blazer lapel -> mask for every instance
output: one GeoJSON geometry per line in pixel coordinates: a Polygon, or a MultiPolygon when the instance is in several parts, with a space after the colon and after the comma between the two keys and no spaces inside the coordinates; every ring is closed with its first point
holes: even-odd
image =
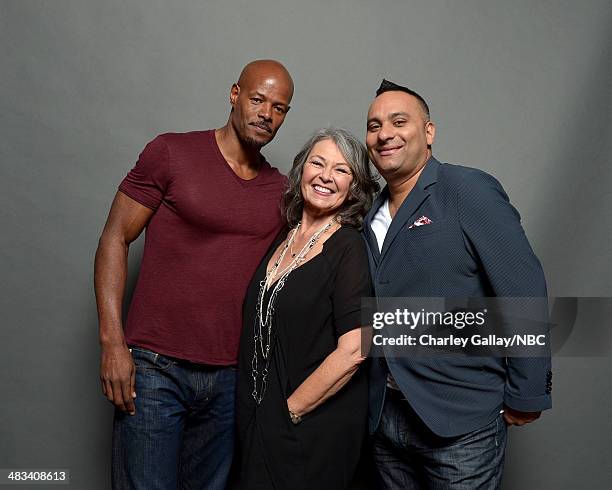
{"type": "Polygon", "coordinates": [[[432,156],[428,161],[415,186],[403,202],[392,221],[384,241],[380,259],[382,260],[396,237],[410,219],[415,215],[417,211],[430,194],[429,186],[433,184],[437,181],[438,170],[440,163],[432,156]]]}
{"type": "Polygon", "coordinates": [[[381,255],[377,239],[371,227],[372,219],[388,197],[388,190],[386,186],[379,194],[375,200],[370,210],[366,215],[364,219],[363,230],[367,245],[370,250],[376,264],[377,265],[379,264],[381,255]]]}

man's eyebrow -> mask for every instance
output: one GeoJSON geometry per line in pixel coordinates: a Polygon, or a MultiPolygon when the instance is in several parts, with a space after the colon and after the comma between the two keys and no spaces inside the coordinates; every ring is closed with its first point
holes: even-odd
{"type": "MultiPolygon", "coordinates": [[[[251,97],[256,96],[265,100],[266,99],[267,99],[266,95],[258,91],[256,91],[251,94],[251,97]]],[[[289,107],[289,105],[284,102],[280,101],[272,101],[273,105],[287,107],[289,107]]]]}
{"type": "MultiPolygon", "coordinates": [[[[389,113],[388,119],[392,119],[397,117],[401,117],[410,118],[410,114],[400,111],[398,112],[394,112],[390,114],[389,113]]],[[[379,122],[382,120],[378,117],[375,116],[368,119],[367,120],[367,124],[369,124],[372,122],[379,122]]]]}

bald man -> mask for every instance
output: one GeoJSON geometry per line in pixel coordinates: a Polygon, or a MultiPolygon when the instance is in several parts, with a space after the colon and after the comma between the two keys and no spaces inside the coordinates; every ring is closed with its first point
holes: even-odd
{"type": "Polygon", "coordinates": [[[217,130],[161,134],[146,145],[136,164],[118,187],[95,257],[95,283],[101,350],[100,374],[103,393],[115,407],[113,438],[112,482],[115,489],[224,489],[233,456],[235,368],[242,320],[241,309],[246,287],[259,261],[282,226],[279,203],[287,181],[260,153],[260,149],[272,140],[285,118],[294,91],[290,73],[277,61],[261,60],[247,64],[229,93],[231,109],[226,125],[217,130]],[[147,228],[142,263],[125,326],[121,314],[127,271],[128,247],[147,228]]]}

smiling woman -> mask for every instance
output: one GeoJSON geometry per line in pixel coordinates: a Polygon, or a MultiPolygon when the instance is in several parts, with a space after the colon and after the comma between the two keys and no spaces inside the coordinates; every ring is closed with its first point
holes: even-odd
{"type": "Polygon", "coordinates": [[[300,188],[304,201],[305,206],[312,215],[322,215],[334,213],[346,200],[353,177],[350,166],[336,145],[331,139],[318,141],[312,149],[303,168],[302,175],[302,180],[300,188]]]}
{"type": "Polygon", "coordinates": [[[244,305],[244,322],[240,348],[237,402],[241,489],[291,488],[296,490],[309,488],[348,488],[357,464],[366,428],[367,402],[367,381],[360,364],[363,359],[361,348],[361,298],[373,294],[364,243],[358,231],[378,186],[371,173],[366,148],[349,133],[338,129],[324,129],[316,132],[297,155],[289,176],[290,186],[284,196],[284,209],[289,226],[277,239],[263,259],[249,287],[244,305]]]}
{"type": "MultiPolygon", "coordinates": [[[[304,208],[305,200],[311,194],[304,194],[304,186],[303,181],[311,179],[311,183],[317,183],[324,188],[328,187],[330,176],[324,170],[322,177],[315,182],[317,177],[315,169],[333,169],[334,185],[344,181],[344,172],[348,172],[352,178],[350,182],[348,196],[337,211],[337,218],[340,223],[360,228],[365,214],[372,204],[373,196],[379,191],[379,186],[372,174],[369,164],[368,156],[365,152],[362,144],[349,133],[341,129],[325,128],[315,132],[296,156],[291,170],[289,174],[289,187],[283,199],[284,212],[289,226],[295,227],[301,219],[304,208]],[[324,162],[319,154],[323,151],[330,154],[324,162]]],[[[325,193],[332,189],[319,191],[325,193]]]]}

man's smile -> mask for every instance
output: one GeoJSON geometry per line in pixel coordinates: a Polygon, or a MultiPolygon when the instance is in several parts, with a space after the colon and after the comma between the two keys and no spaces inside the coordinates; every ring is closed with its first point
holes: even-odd
{"type": "Polygon", "coordinates": [[[379,147],[376,149],[377,153],[382,156],[387,156],[392,155],[401,149],[403,145],[395,145],[397,146],[379,147]]]}

